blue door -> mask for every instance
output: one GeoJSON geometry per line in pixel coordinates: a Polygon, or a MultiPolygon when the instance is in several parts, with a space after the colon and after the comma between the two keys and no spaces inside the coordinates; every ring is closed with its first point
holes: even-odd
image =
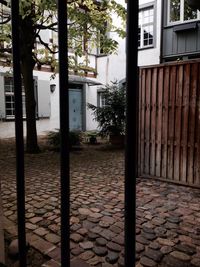
{"type": "Polygon", "coordinates": [[[69,124],[70,130],[82,130],[82,94],[82,90],[80,89],[69,89],[69,124]]]}

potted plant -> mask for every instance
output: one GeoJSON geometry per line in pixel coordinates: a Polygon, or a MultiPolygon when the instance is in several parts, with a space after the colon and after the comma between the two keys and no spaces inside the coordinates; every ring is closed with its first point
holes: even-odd
{"type": "Polygon", "coordinates": [[[88,107],[92,110],[94,115],[94,119],[98,122],[98,127],[100,130],[100,135],[105,136],[109,136],[110,143],[114,145],[121,146],[124,144],[125,124],[125,87],[120,84],[116,82],[106,86],[100,89],[103,93],[103,96],[105,100],[105,105],[103,106],[96,106],[88,103],[88,107]]]}

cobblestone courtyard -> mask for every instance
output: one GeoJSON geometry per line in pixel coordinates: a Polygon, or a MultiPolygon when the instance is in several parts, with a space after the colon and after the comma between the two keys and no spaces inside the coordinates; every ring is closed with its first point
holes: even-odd
{"type": "MultiPolygon", "coordinates": [[[[124,193],[123,178],[124,170],[123,151],[117,150],[100,150],[98,146],[93,147],[86,147],[81,151],[71,152],[71,258],[76,260],[77,266],[84,267],[83,261],[92,266],[103,267],[113,266],[118,267],[124,266],[124,235],[123,231],[124,223],[124,193]]],[[[137,241],[136,245],[137,255],[137,266],[195,267],[200,266],[200,190],[174,185],[152,180],[139,179],[137,185],[137,241]]],[[[59,177],[59,154],[52,151],[45,150],[37,155],[26,155],[26,218],[27,238],[31,246],[47,256],[48,260],[45,266],[59,266],[60,254],[60,199],[59,192],[60,188],[59,177]]],[[[16,195],[15,172],[15,158],[12,142],[0,142],[0,172],[2,187],[3,208],[5,219],[5,228],[13,238],[16,234],[16,195]]]]}

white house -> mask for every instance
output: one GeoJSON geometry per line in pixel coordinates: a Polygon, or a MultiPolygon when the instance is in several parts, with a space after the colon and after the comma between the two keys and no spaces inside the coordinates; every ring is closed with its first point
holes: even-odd
{"type": "MultiPolygon", "coordinates": [[[[95,48],[90,55],[89,62],[89,66],[91,70],[86,71],[82,70],[85,76],[75,75],[70,75],[69,78],[70,125],[70,129],[87,130],[93,130],[97,128],[97,124],[94,120],[90,110],[87,109],[87,102],[91,103],[95,105],[103,104],[102,92],[100,88],[104,85],[116,80],[119,81],[125,78],[126,68],[126,50],[125,39],[121,39],[114,33],[110,33],[110,36],[118,41],[119,45],[117,54],[111,55],[107,55],[103,54],[95,48]]],[[[161,0],[154,1],[146,0],[140,0],[139,24],[138,35],[138,66],[157,64],[160,62],[160,47],[161,25],[161,0]]],[[[44,134],[49,131],[59,128],[59,89],[58,74],[53,80],[51,69],[46,67],[39,70],[34,69],[35,91],[37,106],[37,131],[39,135],[44,134]]],[[[14,104],[12,78],[7,73],[11,70],[7,67],[3,67],[0,63],[0,138],[6,138],[14,136],[14,104]]],[[[118,17],[113,16],[113,20],[116,26],[121,23],[118,17]]],[[[49,32],[44,32],[44,38],[52,38],[49,32]]],[[[125,0],[118,0],[119,3],[125,4],[125,0]]],[[[81,58],[77,59],[81,62],[81,58]]]]}

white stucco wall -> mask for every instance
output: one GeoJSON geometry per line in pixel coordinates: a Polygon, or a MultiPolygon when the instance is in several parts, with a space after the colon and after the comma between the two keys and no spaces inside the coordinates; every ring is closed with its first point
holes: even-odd
{"type": "MultiPolygon", "coordinates": [[[[58,101],[59,101],[58,81],[58,77],[57,77],[53,80],[51,80],[51,77],[52,73],[48,72],[34,71],[33,75],[36,77],[37,81],[48,81],[50,85],[51,83],[56,84],[56,89],[54,93],[50,93],[50,118],[41,118],[36,122],[37,126],[37,131],[39,135],[46,134],[46,132],[52,130],[56,128],[59,128],[59,105],[58,101]]],[[[15,134],[14,121],[6,121],[0,120],[0,138],[6,138],[13,137],[15,134]]],[[[0,66],[0,74],[4,73],[8,72],[8,73],[12,74],[12,72],[10,68],[0,66]]],[[[4,96],[4,88],[2,88],[2,82],[0,86],[1,96],[5,97],[4,96]]],[[[24,133],[26,136],[26,124],[24,121],[24,133]]],[[[39,87],[38,87],[38,91],[44,89],[39,87]]],[[[44,95],[43,100],[44,101],[46,101],[44,95]]],[[[41,106],[43,103],[41,102],[41,106]]]]}
{"type": "Polygon", "coordinates": [[[138,51],[138,65],[140,66],[144,66],[158,64],[160,63],[160,53],[161,33],[161,0],[154,0],[156,1],[148,0],[139,0],[140,8],[145,7],[146,5],[154,3],[154,8],[155,6],[154,13],[155,26],[154,28],[155,32],[154,33],[154,48],[150,48],[141,50],[138,51]]]}
{"type": "MultiPolygon", "coordinates": [[[[88,102],[89,103],[94,105],[97,105],[97,90],[98,86],[90,86],[86,85],[86,106],[88,102]]],[[[92,112],[91,110],[86,107],[86,130],[96,130],[97,126],[97,123],[94,119],[94,115],[93,117],[92,112]]]]}
{"type": "MultiPolygon", "coordinates": [[[[104,83],[110,83],[111,81],[124,79],[126,71],[126,39],[122,39],[117,36],[118,35],[113,33],[111,36],[116,40],[119,44],[117,55],[112,55],[104,57],[99,57],[97,61],[98,70],[98,79],[104,83]]],[[[154,33],[155,37],[154,46],[153,48],[143,49],[138,51],[138,66],[145,66],[150,65],[159,64],[160,60],[160,50],[161,28],[161,0],[154,0],[156,1],[148,0],[140,0],[139,2],[140,8],[147,6],[149,4],[154,4],[155,8],[154,16],[155,24],[154,33]]],[[[117,17],[113,16],[114,21],[116,26],[120,25],[120,21],[117,17]]],[[[117,0],[122,4],[124,4],[124,0],[117,0]]]]}
{"type": "MultiPolygon", "coordinates": [[[[34,75],[38,82],[38,92],[40,92],[44,89],[39,86],[43,84],[42,81],[47,81],[51,84],[55,84],[57,89],[52,93],[50,92],[50,118],[39,118],[36,122],[38,135],[44,135],[48,132],[59,128],[59,75],[55,75],[55,79],[51,79],[52,73],[48,72],[40,71],[34,71],[34,75]]],[[[15,136],[15,126],[14,121],[3,121],[0,115],[0,138],[9,138],[15,136]]],[[[88,86],[86,83],[84,86],[85,100],[85,104],[90,103],[97,105],[97,86],[88,86]]],[[[84,120],[86,124],[86,130],[94,130],[97,128],[97,124],[94,120],[90,110],[86,107],[84,107],[85,113],[82,115],[86,117],[82,120],[84,120]]],[[[0,91],[1,100],[5,99],[4,98],[4,89],[1,80],[2,75],[0,75],[0,91]]],[[[7,72],[12,73],[10,68],[0,66],[0,74],[2,74],[7,72]]],[[[24,135],[26,135],[26,124],[24,120],[24,135]]],[[[6,110],[0,104],[2,113],[6,110]]],[[[44,105],[46,105],[44,94],[42,101],[44,101],[44,105]]],[[[96,81],[96,79],[90,79],[96,81]]],[[[40,100],[41,102],[41,97],[40,100]]],[[[50,91],[50,87],[49,90],[50,91]]]]}

